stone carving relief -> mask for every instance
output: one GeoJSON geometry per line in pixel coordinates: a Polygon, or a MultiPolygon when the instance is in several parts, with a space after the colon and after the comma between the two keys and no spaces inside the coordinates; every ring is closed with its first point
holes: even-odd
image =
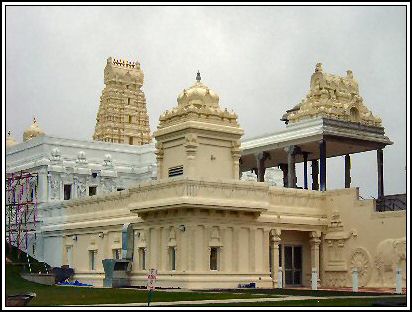
{"type": "Polygon", "coordinates": [[[51,155],[50,160],[52,163],[56,163],[61,161],[61,153],[59,149],[60,148],[53,148],[51,152],[51,155]]]}
{"type": "Polygon", "coordinates": [[[75,177],[73,177],[74,182],[76,191],[77,198],[80,198],[86,196],[86,182],[85,178],[75,177]]]}
{"type": "Polygon", "coordinates": [[[113,167],[112,158],[110,154],[106,154],[104,160],[104,167],[113,167]]]}
{"type": "Polygon", "coordinates": [[[143,230],[139,230],[141,231],[137,231],[136,233],[138,237],[137,240],[137,247],[141,247],[145,248],[147,246],[146,243],[146,238],[145,231],[143,230]]]}
{"type": "Polygon", "coordinates": [[[338,272],[346,272],[348,268],[344,254],[344,250],[346,241],[352,237],[356,237],[353,232],[344,231],[344,229],[339,212],[335,209],[331,214],[329,223],[327,233],[324,238],[325,262],[325,271],[338,272]]]}
{"type": "Polygon", "coordinates": [[[113,180],[108,178],[104,178],[103,180],[102,178],[102,182],[103,192],[105,193],[109,192],[113,192],[115,187],[115,184],[113,180]]]}
{"type": "Polygon", "coordinates": [[[381,119],[374,116],[371,112],[363,103],[363,99],[359,94],[358,82],[354,79],[352,71],[348,70],[345,77],[341,76],[324,73],[322,67],[322,63],[317,63],[315,71],[311,78],[310,90],[305,98],[296,106],[285,114],[282,119],[286,119],[292,122],[296,122],[306,118],[325,117],[344,121],[359,122],[365,125],[372,126],[381,126],[381,119]]]}
{"type": "Polygon", "coordinates": [[[176,233],[174,228],[172,227],[170,228],[169,237],[168,246],[171,247],[175,247],[176,245],[176,233]]]}
{"type": "Polygon", "coordinates": [[[375,265],[377,270],[378,276],[378,280],[379,284],[384,285],[393,284],[395,281],[395,273],[397,268],[402,268],[402,278],[406,281],[406,237],[396,239],[386,239],[382,241],[378,244],[377,249],[375,260],[375,265]]]}
{"type": "Polygon", "coordinates": [[[327,287],[336,288],[343,287],[347,287],[349,283],[348,276],[346,272],[327,272],[323,280],[322,284],[323,284],[327,287]]]}
{"type": "Polygon", "coordinates": [[[353,268],[357,268],[359,285],[361,287],[367,286],[371,278],[372,270],[372,264],[371,257],[369,253],[365,248],[360,247],[353,250],[350,258],[349,265],[351,269],[350,274],[351,274],[353,268]]]}
{"type": "Polygon", "coordinates": [[[78,154],[76,162],[79,165],[86,165],[87,163],[86,155],[84,151],[80,151],[78,154]]]}
{"type": "Polygon", "coordinates": [[[60,178],[54,175],[50,174],[48,177],[49,183],[49,189],[50,199],[53,200],[59,200],[60,198],[60,178]]]}
{"type": "Polygon", "coordinates": [[[215,246],[217,247],[222,246],[220,239],[219,231],[218,227],[213,227],[211,230],[210,238],[209,243],[209,247],[213,247],[215,246]]]}

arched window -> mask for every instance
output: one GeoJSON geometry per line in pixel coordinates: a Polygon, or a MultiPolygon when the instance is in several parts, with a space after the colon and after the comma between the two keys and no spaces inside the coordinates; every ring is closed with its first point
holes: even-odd
{"type": "Polygon", "coordinates": [[[358,122],[359,120],[359,112],[357,108],[353,107],[350,110],[350,116],[352,121],[358,122]]]}

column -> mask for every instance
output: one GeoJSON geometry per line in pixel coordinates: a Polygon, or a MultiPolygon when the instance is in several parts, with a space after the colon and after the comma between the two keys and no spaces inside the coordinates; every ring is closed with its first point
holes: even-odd
{"type": "Polygon", "coordinates": [[[296,186],[296,181],[295,162],[295,146],[291,145],[293,146],[289,146],[288,151],[288,187],[291,188],[295,188],[296,186]]]}
{"type": "Polygon", "coordinates": [[[264,176],[266,167],[265,166],[265,160],[270,158],[270,157],[269,153],[265,152],[259,152],[259,153],[255,155],[255,156],[257,163],[257,181],[260,182],[264,182],[264,176]]]}
{"type": "Polygon", "coordinates": [[[311,268],[315,268],[317,272],[318,278],[318,286],[320,282],[320,277],[319,256],[319,248],[321,241],[320,236],[321,238],[321,232],[319,231],[312,231],[310,234],[310,240],[309,240],[311,248],[311,268]]]}
{"type": "Polygon", "coordinates": [[[319,172],[319,167],[318,160],[312,160],[312,190],[319,190],[318,176],[319,172]]]}
{"type": "Polygon", "coordinates": [[[190,133],[186,135],[184,145],[186,153],[186,167],[184,170],[184,176],[188,177],[194,177],[192,176],[196,174],[195,173],[194,163],[196,156],[198,144],[197,137],[195,134],[190,133]]]}
{"type": "Polygon", "coordinates": [[[308,183],[307,168],[308,152],[303,152],[302,155],[303,153],[304,165],[304,189],[308,189],[308,183]]]}
{"type": "Polygon", "coordinates": [[[383,170],[383,149],[378,149],[377,152],[377,160],[378,178],[378,199],[380,199],[384,197],[384,189],[383,170]]]}
{"type": "Polygon", "coordinates": [[[38,186],[37,193],[38,197],[37,199],[38,203],[43,203],[48,201],[48,189],[47,172],[47,168],[42,168],[38,173],[38,186]]]}
{"type": "Polygon", "coordinates": [[[346,155],[345,156],[345,188],[350,188],[351,179],[350,172],[351,166],[350,155],[348,154],[346,155]]]}
{"type": "Polygon", "coordinates": [[[279,257],[279,245],[281,240],[280,236],[281,234],[281,230],[279,229],[272,229],[270,233],[270,249],[272,261],[271,262],[271,270],[272,286],[273,288],[277,288],[278,283],[278,279],[279,257]]]}
{"type": "Polygon", "coordinates": [[[240,150],[240,140],[238,140],[232,142],[232,151],[231,149],[233,164],[233,178],[236,179],[240,179],[240,169],[239,171],[241,161],[240,159],[241,155],[240,150]]]}
{"type": "Polygon", "coordinates": [[[288,165],[286,164],[279,164],[279,168],[282,170],[283,174],[283,185],[284,187],[288,187],[288,165]]]}
{"type": "Polygon", "coordinates": [[[319,147],[320,153],[320,190],[322,191],[326,191],[326,141],[321,139],[319,147]]]}

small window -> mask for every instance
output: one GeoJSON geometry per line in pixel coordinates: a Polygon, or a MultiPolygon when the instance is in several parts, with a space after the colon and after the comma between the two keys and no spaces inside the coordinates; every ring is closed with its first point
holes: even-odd
{"type": "Polygon", "coordinates": [[[130,123],[132,123],[132,116],[130,115],[128,116],[129,122],[130,123]]]}
{"type": "Polygon", "coordinates": [[[130,98],[127,99],[127,104],[130,105],[130,98]]]}
{"type": "Polygon", "coordinates": [[[64,200],[70,200],[71,198],[71,184],[65,184],[64,187],[64,200]]]}
{"type": "Polygon", "coordinates": [[[97,187],[95,186],[90,186],[89,189],[89,196],[93,196],[97,194],[97,187]]]}
{"type": "Polygon", "coordinates": [[[177,176],[179,175],[183,175],[183,165],[178,166],[169,168],[168,172],[168,176],[171,177],[177,176]]]}
{"type": "Polygon", "coordinates": [[[89,253],[89,264],[90,270],[96,270],[96,262],[97,250],[90,250],[89,253]]]}
{"type": "Polygon", "coordinates": [[[123,191],[125,189],[123,188],[117,188],[117,191],[123,191]]]}
{"type": "Polygon", "coordinates": [[[217,247],[214,247],[210,248],[210,270],[215,271],[219,270],[218,269],[218,249],[217,247]]]}
{"type": "Polygon", "coordinates": [[[113,259],[120,259],[121,251],[121,249],[113,249],[113,259]]]}
{"type": "Polygon", "coordinates": [[[283,245],[279,244],[279,267],[282,267],[282,246],[283,245]]]}
{"type": "Polygon", "coordinates": [[[174,247],[169,247],[169,259],[170,269],[171,271],[175,271],[176,269],[176,248],[174,247]]]}
{"type": "Polygon", "coordinates": [[[139,248],[138,255],[139,253],[139,266],[140,270],[146,270],[146,265],[145,261],[146,255],[145,248],[139,248]]]}
{"type": "Polygon", "coordinates": [[[133,137],[129,137],[129,145],[133,145],[133,137]]]}

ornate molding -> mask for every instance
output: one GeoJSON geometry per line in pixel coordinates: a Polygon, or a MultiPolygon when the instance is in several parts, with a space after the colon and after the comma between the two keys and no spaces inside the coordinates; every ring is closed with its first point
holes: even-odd
{"type": "Polygon", "coordinates": [[[369,282],[371,277],[372,271],[372,264],[371,257],[369,253],[366,249],[362,247],[358,247],[352,251],[349,262],[350,269],[357,268],[358,276],[359,286],[362,287],[366,286],[369,282]]]}

